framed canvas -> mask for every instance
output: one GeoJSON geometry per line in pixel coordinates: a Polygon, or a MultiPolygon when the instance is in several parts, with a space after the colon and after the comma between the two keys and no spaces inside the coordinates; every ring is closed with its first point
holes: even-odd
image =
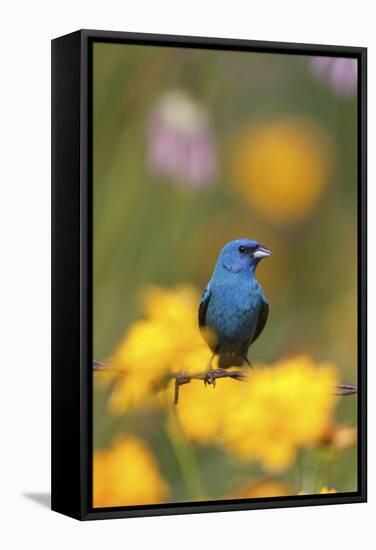
{"type": "Polygon", "coordinates": [[[81,520],[362,502],[366,500],[366,48],[80,30],[52,41],[52,509],[81,520]]]}

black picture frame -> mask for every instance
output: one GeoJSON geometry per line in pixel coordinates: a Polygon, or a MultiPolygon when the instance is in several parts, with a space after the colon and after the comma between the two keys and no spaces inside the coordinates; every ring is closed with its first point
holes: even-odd
{"type": "Polygon", "coordinates": [[[367,193],[366,187],[367,137],[367,49],[362,47],[353,47],[178,36],[90,30],[81,30],[52,40],[52,509],[77,519],[83,520],[209,512],[364,502],[367,498],[367,369],[366,361],[367,299],[366,219],[367,193]],[[92,166],[92,47],[94,42],[102,42],[245,51],[352,57],[358,59],[358,264],[358,490],[352,493],[247,499],[224,501],[177,503],[100,509],[92,507],[92,376],[92,166]]]}

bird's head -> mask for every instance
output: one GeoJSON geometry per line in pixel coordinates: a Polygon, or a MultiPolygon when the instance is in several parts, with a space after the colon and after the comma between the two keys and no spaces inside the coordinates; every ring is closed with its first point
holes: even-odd
{"type": "Polygon", "coordinates": [[[242,238],[230,242],[226,244],[220,253],[218,261],[218,264],[224,267],[228,271],[237,273],[242,272],[254,272],[260,260],[271,255],[272,254],[270,250],[258,242],[252,239],[242,238]]]}

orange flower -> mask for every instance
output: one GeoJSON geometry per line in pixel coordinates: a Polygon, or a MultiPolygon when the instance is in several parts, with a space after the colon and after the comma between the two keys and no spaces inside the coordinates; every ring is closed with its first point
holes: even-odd
{"type": "Polygon", "coordinates": [[[293,494],[291,487],[287,484],[282,482],[271,479],[265,479],[258,481],[253,481],[246,483],[234,490],[231,494],[231,498],[237,499],[250,498],[277,497],[278,496],[288,496],[293,494]]]}
{"type": "Polygon", "coordinates": [[[300,222],[312,212],[328,183],[332,172],[333,156],[333,143],[326,130],[310,120],[285,117],[266,123],[250,126],[237,138],[234,149],[233,168],[235,184],[238,190],[256,211],[274,222],[289,223],[300,222]]]}

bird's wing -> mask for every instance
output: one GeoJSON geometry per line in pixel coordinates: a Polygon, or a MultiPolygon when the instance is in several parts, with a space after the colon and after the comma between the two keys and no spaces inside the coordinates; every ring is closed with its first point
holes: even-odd
{"type": "Polygon", "coordinates": [[[262,299],[262,303],[260,309],[259,315],[258,317],[256,329],[252,339],[252,343],[257,339],[263,330],[267,321],[269,312],[269,306],[267,301],[263,300],[262,299]]]}
{"type": "Polygon", "coordinates": [[[211,283],[209,283],[204,291],[199,305],[199,309],[198,316],[199,326],[202,327],[206,326],[206,314],[211,295],[210,284],[211,283]]]}

